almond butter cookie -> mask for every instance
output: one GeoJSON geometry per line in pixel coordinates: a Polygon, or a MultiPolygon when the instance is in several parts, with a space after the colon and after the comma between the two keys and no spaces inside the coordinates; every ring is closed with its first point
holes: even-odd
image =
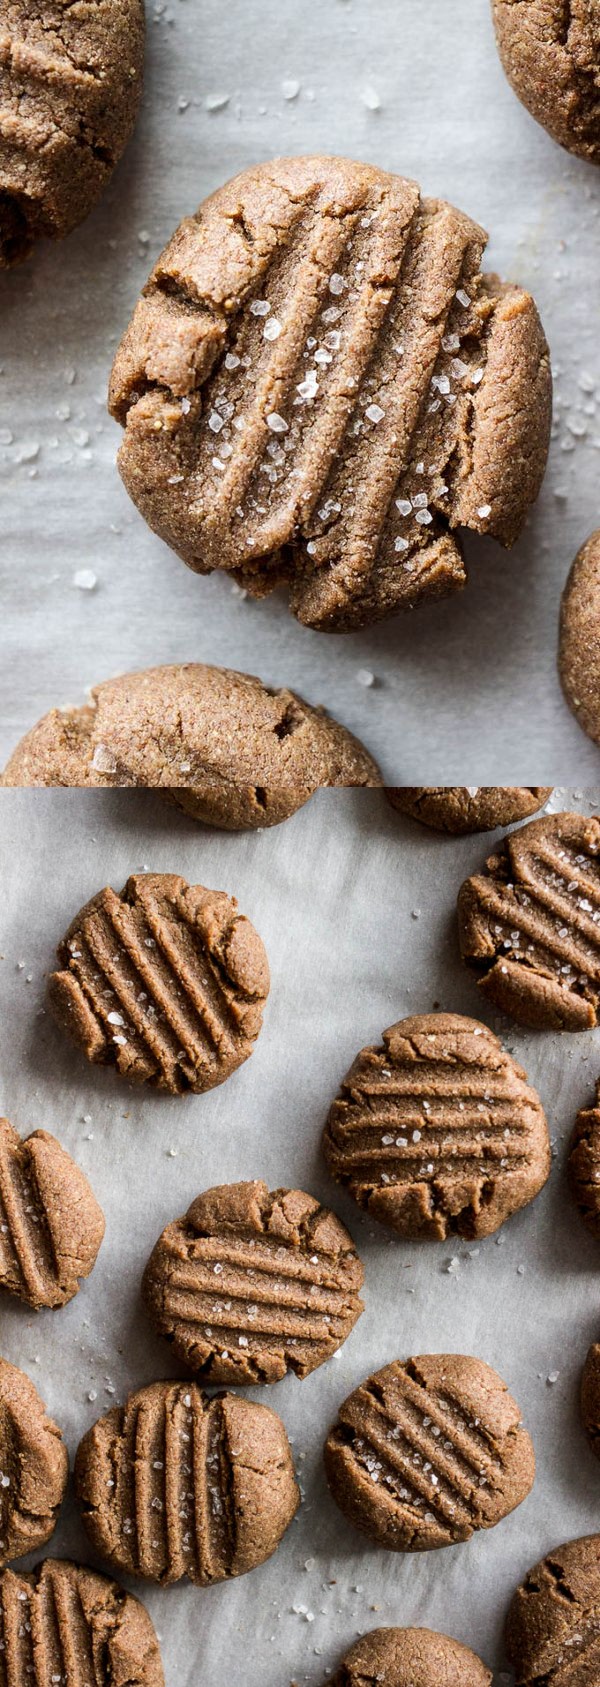
{"type": "Polygon", "coordinates": [[[490,830],[527,818],[545,805],[552,792],[552,787],[404,787],[387,787],[386,795],[392,807],[410,816],[431,829],[457,836],[490,830]]]}
{"type": "Polygon", "coordinates": [[[508,1612],[505,1636],[508,1658],[515,1672],[517,1687],[559,1687],[568,1681],[570,1687],[594,1687],[600,1677],[600,1535],[593,1535],[570,1541],[556,1548],[532,1568],[515,1594],[508,1612]]]}
{"type": "Polygon", "coordinates": [[[83,1172],[54,1137],[40,1129],[23,1141],[7,1119],[0,1119],[0,1286],[35,1309],[63,1306],[77,1294],[81,1278],[86,1278],[94,1266],[105,1231],[104,1215],[83,1172]]]}
{"type": "Polygon", "coordinates": [[[508,0],[492,0],[492,9],[502,63],[514,91],[533,116],[559,144],[571,152],[595,163],[600,163],[600,13],[597,0],[508,0]]]}
{"type": "Polygon", "coordinates": [[[330,1687],[365,1687],[366,1683],[384,1683],[386,1687],[489,1687],[492,1674],[469,1648],[443,1634],[420,1628],[382,1628],[370,1632],[357,1641],[344,1658],[341,1665],[330,1681],[330,1687]]]}
{"type": "Polygon", "coordinates": [[[565,698],[583,731],[595,742],[600,744],[600,528],[590,537],[573,562],[562,597],[560,620],[559,651],[559,672],[565,698]]]}
{"type": "Polygon", "coordinates": [[[68,1473],[68,1456],[59,1428],[47,1415],[45,1406],[32,1382],[22,1371],[0,1358],[0,1568],[4,1568],[8,1562],[44,1545],[53,1533],[66,1488],[68,1473]]]}
{"type": "Polygon", "coordinates": [[[0,1681],[4,1687],[49,1687],[52,1682],[68,1687],[136,1687],[165,1687],[157,1638],[150,1617],[139,1600],[106,1576],[71,1562],[47,1558],[30,1573],[5,1570],[0,1577],[0,1681]]]}
{"type": "Polygon", "coordinates": [[[581,1216],[593,1235],[600,1240],[600,1080],[596,1086],[596,1097],[595,1104],[578,1112],[571,1139],[568,1163],[568,1172],[572,1191],[581,1216]]]}

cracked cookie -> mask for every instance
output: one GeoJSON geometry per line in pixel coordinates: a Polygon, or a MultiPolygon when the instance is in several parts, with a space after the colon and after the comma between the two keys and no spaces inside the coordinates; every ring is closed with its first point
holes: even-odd
{"type": "Polygon", "coordinates": [[[79,1445],[75,1465],[75,1484],[85,1526],[95,1551],[122,1572],[169,1585],[186,1576],[196,1585],[205,1586],[245,1574],[265,1562],[277,1548],[298,1507],[299,1497],[288,1440],[281,1419],[268,1407],[231,1394],[206,1397],[195,1383],[156,1383],[130,1396],[123,1408],[115,1408],[95,1423],[79,1445]]]}
{"type": "Polygon", "coordinates": [[[572,1192],[582,1218],[595,1237],[600,1240],[600,1079],[596,1085],[596,1101],[592,1107],[579,1110],[571,1138],[568,1162],[568,1173],[572,1192]]]}
{"type": "Polygon", "coordinates": [[[348,1652],[333,1677],[329,1678],[330,1687],[370,1687],[376,1683],[384,1683],[386,1687],[489,1687],[492,1674],[470,1649],[444,1634],[421,1628],[380,1628],[361,1637],[348,1652]]]}
{"type": "Polygon", "coordinates": [[[262,942],[249,920],[237,912],[237,901],[223,893],[191,885],[175,874],[132,874],[120,896],[107,886],[76,915],[58,949],[59,968],[49,979],[49,998],[57,1018],[91,1062],[115,1067],[120,1076],[175,1094],[202,1093],[225,1081],[251,1054],[260,1029],[269,987],[268,962],[262,942]]]}
{"type": "Polygon", "coordinates": [[[150,1617],[138,1599],[106,1576],[69,1561],[47,1558],[30,1573],[5,1570],[0,1577],[0,1682],[6,1687],[46,1687],[55,1682],[71,1687],[87,1684],[94,1687],[165,1687],[157,1638],[150,1617]]]}
{"type": "Polygon", "coordinates": [[[594,1535],[570,1541],[558,1547],[532,1568],[515,1594],[508,1612],[505,1637],[508,1658],[516,1674],[516,1687],[557,1687],[568,1681],[574,1687],[595,1687],[600,1671],[600,1536],[594,1535]]]}
{"type": "Polygon", "coordinates": [[[551,787],[405,787],[387,787],[386,797],[393,808],[408,815],[431,829],[456,836],[494,829],[528,817],[544,806],[553,791],[551,787]]]}
{"type": "Polygon", "coordinates": [[[582,1422],[592,1450],[600,1458],[600,1344],[594,1343],[589,1347],[582,1375],[580,1393],[580,1406],[582,1422]]]}
{"type": "Polygon", "coordinates": [[[596,743],[600,745],[600,528],[593,534],[579,552],[572,565],[561,600],[559,647],[559,674],[566,701],[583,731],[596,743]]]}
{"type": "Polygon", "coordinates": [[[348,1520],[382,1547],[403,1552],[432,1550],[469,1540],[474,1532],[495,1526],[525,1499],[534,1482],[535,1462],[532,1442],[522,1423],[520,1411],[498,1374],[480,1359],[456,1354],[423,1356],[394,1362],[370,1377],[344,1401],[325,1445],[325,1469],[332,1496],[348,1520]]]}
{"type": "Polygon", "coordinates": [[[185,1215],[167,1226],[157,1242],[144,1272],[143,1295],[154,1328],[171,1342],[175,1356],[206,1383],[273,1383],[290,1371],[303,1379],[331,1356],[348,1337],[364,1307],[359,1297],[364,1271],[350,1235],[334,1214],[300,1190],[279,1189],[271,1193],[266,1184],[257,1180],[211,1188],[196,1198],[185,1215]]]}
{"type": "Polygon", "coordinates": [[[68,1457],[59,1427],[48,1417],[44,1404],[32,1382],[22,1371],[0,1358],[0,1567],[4,1568],[8,1562],[44,1545],[54,1532],[68,1477],[68,1457]]]}
{"type": "Polygon", "coordinates": [[[379,770],[360,742],[319,707],[312,707],[290,690],[270,688],[253,676],[201,664],[182,664],[123,675],[93,688],[91,704],[75,710],[52,710],[23,738],[10,759],[0,785],[14,786],[157,787],[197,820],[228,829],[266,827],[287,819],[321,787],[381,785],[379,770]]]}
{"type": "Polygon", "coordinates": [[[61,0],[4,0],[0,22],[0,270],[24,259],[39,237],[62,238],[86,217],[103,190],[133,130],[141,93],[144,49],[144,0],[80,0],[77,5],[61,0]]]}
{"type": "Polygon", "coordinates": [[[490,1002],[520,1023],[535,1029],[578,1032],[598,1025],[600,996],[600,821],[577,814],[559,813],[530,822],[501,841],[488,859],[484,871],[465,880],[457,899],[461,955],[477,976],[480,988],[490,1002]]]}
{"type": "Polygon", "coordinates": [[[304,625],[326,631],[348,631],[461,588],[466,581],[458,529],[492,535],[507,547],[515,541],[540,487],[548,450],[551,402],[550,357],[535,305],[528,294],[480,271],[487,236],[473,221],[442,201],[423,199],[415,183],[347,159],[313,157],[275,160],[237,175],[181,224],[155,266],[116,356],[110,381],[109,410],[125,429],[118,462],[125,486],[150,526],[199,574],[223,569],[253,596],[262,598],[281,583],[288,587],[291,611],[304,625]]]}
{"type": "Polygon", "coordinates": [[[532,115],[556,141],[569,151],[595,163],[600,163],[600,12],[596,0],[506,0],[492,0],[492,9],[501,59],[508,78],[515,92],[532,115]]]}
{"type": "Polygon", "coordinates": [[[5,1289],[35,1309],[66,1305],[78,1293],[81,1278],[86,1278],[94,1266],[105,1231],[104,1215],[82,1170],[54,1137],[40,1129],[23,1141],[8,1120],[0,1118],[0,1289],[5,1289]]]}

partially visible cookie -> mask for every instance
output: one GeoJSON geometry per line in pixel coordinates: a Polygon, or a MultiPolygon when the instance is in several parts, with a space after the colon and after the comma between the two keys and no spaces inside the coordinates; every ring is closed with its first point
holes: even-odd
{"type": "Polygon", "coordinates": [[[489,1001],[519,1022],[535,1029],[578,1032],[598,1025],[600,1007],[600,821],[577,814],[561,813],[535,820],[510,834],[496,846],[483,871],[464,881],[458,899],[459,933],[462,957],[475,972],[481,990],[489,1001]]]}
{"type": "Polygon", "coordinates": [[[289,1369],[302,1379],[329,1358],[349,1335],[364,1307],[359,1297],[364,1272],[350,1235],[334,1214],[302,1191],[282,1189],[270,1193],[266,1184],[256,1181],[215,1187],[198,1196],[185,1215],[166,1227],[154,1248],[144,1274],[143,1295],[154,1327],[172,1343],[175,1356],[206,1383],[271,1383],[283,1377],[289,1369]]]}
{"type": "Polygon", "coordinates": [[[581,549],[572,565],[564,590],[561,603],[559,647],[559,673],[566,700],[582,729],[591,739],[600,745],[600,529],[597,529],[581,549]]]}
{"type": "Polygon", "coordinates": [[[277,1548],[300,1503],[291,1454],[283,1423],[271,1408],[231,1394],[206,1396],[194,1383],[156,1383],[131,1395],[123,1408],[115,1408],[96,1422],[80,1443],[75,1462],[75,1484],[85,1526],[94,1549],[117,1570],[169,1585],[186,1576],[197,1585],[206,1586],[241,1575],[264,1563],[277,1548]]]}
{"type": "Polygon", "coordinates": [[[71,5],[65,0],[4,0],[0,20],[0,269],[24,259],[39,237],[62,238],[84,219],[100,195],[133,130],[141,93],[144,45],[144,0],[105,0],[101,3],[71,5]]]}
{"type": "Polygon", "coordinates": [[[514,1596],[508,1612],[505,1637],[508,1656],[516,1675],[517,1687],[579,1687],[595,1687],[600,1678],[600,1535],[592,1535],[567,1542],[552,1551],[531,1569],[514,1596]]]}
{"type": "Polygon", "coordinates": [[[596,1086],[596,1105],[579,1110],[570,1142],[568,1169],[571,1188],[581,1215],[593,1235],[600,1240],[600,1079],[596,1086]]]}
{"type": "Polygon", "coordinates": [[[269,970],[263,943],[249,920],[238,913],[235,897],[193,885],[175,874],[132,874],[120,896],[107,886],[76,915],[58,949],[59,968],[49,979],[49,997],[57,1018],[92,1063],[115,1066],[120,1076],[177,1094],[203,1092],[223,1082],[251,1054],[262,1023],[262,1014],[269,988],[269,970]]]}
{"type": "Polygon", "coordinates": [[[515,92],[533,116],[555,140],[569,151],[595,163],[600,163],[600,14],[596,0],[519,0],[492,0],[492,8],[502,63],[515,92]]]}
{"type": "Polygon", "coordinates": [[[461,835],[490,830],[528,817],[545,805],[552,791],[552,787],[388,787],[385,792],[391,806],[435,830],[455,835],[461,835]]]}
{"type": "Polygon", "coordinates": [[[10,1561],[44,1545],[53,1533],[64,1494],[68,1475],[68,1455],[58,1426],[48,1417],[44,1404],[32,1382],[22,1371],[0,1358],[0,1569],[10,1561]]]}
{"type": "Polygon", "coordinates": [[[383,1033],[382,1046],[365,1048],[356,1058],[330,1111],[322,1143],[331,1175],[344,1186],[363,1209],[405,1239],[442,1240],[452,1234],[472,1239],[493,1233],[510,1215],[533,1199],[550,1174],[550,1146],[545,1116],[537,1093],[527,1085],[526,1075],[485,1025],[456,1014],[435,1013],[404,1019],[383,1033]]]}
{"type": "Polygon", "coordinates": [[[64,1306],[78,1291],[81,1278],[87,1278],[94,1265],[105,1231],[104,1215],[83,1172],[54,1137],[40,1129],[23,1141],[7,1119],[0,1120],[0,1286],[35,1308],[64,1306]]]}
{"type": "Polygon", "coordinates": [[[427,1551],[466,1541],[476,1531],[493,1527],[525,1499],[533,1484],[535,1469],[534,1450],[517,1406],[499,1375],[480,1359],[454,1354],[430,1355],[394,1362],[370,1377],[344,1401],[325,1445],[325,1468],[332,1495],[348,1520],[382,1547],[401,1552],[427,1551]]]}
{"type": "Polygon", "coordinates": [[[0,1680],[4,1687],[51,1687],[52,1682],[65,1687],[165,1687],[157,1637],[149,1615],[139,1600],[106,1576],[66,1560],[46,1558],[30,1573],[5,1570],[0,1577],[0,1680]]]}
{"type": "Polygon", "coordinates": [[[333,1677],[329,1678],[330,1687],[366,1687],[367,1683],[383,1683],[387,1687],[489,1687],[492,1678],[489,1670],[471,1650],[448,1636],[422,1628],[381,1628],[364,1635],[348,1652],[333,1677]]]}
{"type": "Polygon", "coordinates": [[[582,1375],[580,1395],[580,1402],[582,1422],[593,1452],[600,1458],[600,1345],[596,1343],[589,1347],[582,1375]]]}

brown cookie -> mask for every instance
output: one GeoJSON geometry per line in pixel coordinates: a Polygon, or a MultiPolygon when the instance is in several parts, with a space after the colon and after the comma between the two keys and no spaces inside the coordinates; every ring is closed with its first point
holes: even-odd
{"type": "Polygon", "coordinates": [[[552,787],[422,787],[388,788],[385,795],[393,808],[409,815],[431,829],[453,835],[461,835],[491,830],[528,817],[544,806],[552,792],[552,787]]]}
{"type": "Polygon", "coordinates": [[[43,1402],[29,1377],[0,1357],[0,1568],[4,1567],[9,1561],[44,1545],[53,1533],[64,1494],[68,1475],[68,1456],[59,1428],[47,1415],[43,1402]]]}
{"type": "Polygon", "coordinates": [[[548,349],[531,296],[479,271],[487,236],[474,222],[442,201],[422,199],[415,183],[347,159],[311,157],[279,160],[249,169],[222,188],[181,224],[156,264],[117,354],[110,383],[110,410],[126,431],[118,460],[125,486],[150,525],[198,573],[224,570],[259,598],[283,583],[289,588],[291,610],[303,624],[325,631],[347,631],[461,588],[466,578],[457,530],[466,527],[512,545],[539,490],[548,450],[551,398],[548,349]]]}
{"type": "Polygon", "coordinates": [[[580,1394],[580,1403],[582,1422],[592,1449],[596,1456],[600,1458],[600,1345],[596,1343],[589,1347],[582,1375],[580,1394]]]}
{"type": "Polygon", "coordinates": [[[0,779],[0,786],[153,786],[172,798],[197,820],[230,829],[266,827],[290,817],[320,786],[381,785],[378,769],[362,745],[322,709],[312,707],[288,690],[273,690],[254,677],[200,664],[182,664],[123,675],[93,689],[91,705],[68,711],[52,710],[21,740],[0,779]]]}
{"type": "Polygon", "coordinates": [[[569,151],[595,163],[600,163],[600,17],[597,0],[518,0],[492,0],[492,9],[502,63],[514,90],[524,105],[553,138],[569,151]]]}
{"type": "Polygon", "coordinates": [[[185,1215],[164,1229],[145,1269],[143,1284],[144,1299],[154,1328],[171,1342],[177,1358],[207,1383],[272,1383],[291,1371],[302,1379],[328,1359],[348,1337],[364,1307],[359,1297],[364,1272],[351,1238],[336,1216],[302,1191],[279,1189],[271,1193],[265,1183],[257,1181],[215,1187],[198,1196],[185,1215]]]}
{"type": "Polygon", "coordinates": [[[248,919],[237,913],[237,901],[223,893],[191,885],[175,874],[132,874],[120,896],[108,886],[91,899],[73,920],[57,951],[61,969],[49,977],[49,997],[57,1018],[92,1063],[115,1066],[121,1076],[174,1094],[201,1093],[225,1081],[251,1054],[262,1023],[262,1014],[269,988],[269,970],[263,943],[248,919]]]}
{"type": "Polygon", "coordinates": [[[505,1637],[508,1656],[516,1675],[517,1687],[576,1687],[596,1687],[600,1677],[600,1535],[594,1535],[570,1541],[556,1548],[531,1569],[514,1596],[507,1617],[505,1637]]]}
{"type": "Polygon", "coordinates": [[[325,1444],[325,1469],[332,1495],[346,1517],[379,1545],[398,1552],[428,1551],[469,1540],[475,1531],[492,1528],[524,1500],[532,1487],[535,1471],[534,1449],[516,1404],[499,1375],[480,1359],[453,1354],[431,1355],[394,1362],[367,1379],[343,1403],[325,1444]]]}
{"type": "Polygon", "coordinates": [[[594,1106],[580,1110],[577,1116],[570,1144],[568,1163],[568,1171],[571,1188],[581,1215],[593,1235],[600,1239],[600,1079],[596,1086],[596,1102],[594,1106]]]}
{"type": "Polygon", "coordinates": [[[541,1030],[579,1032],[598,1025],[600,997],[600,821],[577,814],[559,813],[530,822],[501,841],[487,860],[484,871],[464,881],[458,899],[459,933],[462,957],[477,975],[479,986],[489,1001],[520,1023],[541,1030]]]}
{"type": "Polygon", "coordinates": [[[435,1013],[402,1020],[383,1033],[383,1046],[364,1048],[352,1065],[331,1108],[322,1142],[330,1174],[343,1185],[363,1209],[406,1239],[442,1240],[452,1234],[472,1239],[493,1233],[511,1214],[534,1199],[550,1173],[550,1148],[546,1119],[537,1093],[527,1085],[526,1075],[485,1025],[457,1014],[435,1013]]]}
{"type": "Polygon", "coordinates": [[[149,1615],[139,1600],[106,1576],[66,1560],[46,1559],[30,1574],[5,1570],[0,1579],[0,1683],[2,1687],[46,1687],[55,1682],[63,1687],[165,1687],[157,1638],[149,1615]]]}
{"type": "Polygon", "coordinates": [[[369,1684],[382,1683],[387,1687],[489,1687],[492,1674],[471,1650],[448,1636],[423,1628],[381,1628],[364,1635],[348,1652],[330,1682],[330,1687],[365,1687],[369,1684]]]}
{"type": "Polygon", "coordinates": [[[85,1175],[57,1139],[40,1129],[23,1141],[7,1119],[0,1119],[0,1286],[35,1308],[63,1306],[75,1296],[80,1286],[79,1279],[88,1277],[95,1263],[105,1230],[104,1216],[85,1175]]]}
{"type": "Polygon", "coordinates": [[[4,0],[0,18],[0,269],[24,259],[39,236],[63,237],[84,219],[100,195],[132,132],[141,93],[144,45],[144,0],[103,0],[103,4],[72,4],[59,0],[4,0]]]}
{"type": "Polygon", "coordinates": [[[561,605],[559,647],[559,672],[565,698],[583,731],[593,740],[600,745],[600,528],[580,550],[571,568],[563,594],[561,605]]]}
{"type": "Polygon", "coordinates": [[[94,1549],[117,1570],[168,1585],[186,1576],[197,1585],[204,1586],[242,1575],[260,1565],[274,1553],[300,1504],[289,1443],[281,1420],[270,1408],[231,1394],[207,1396],[193,1383],[164,1382],[145,1387],[96,1422],[80,1443],[75,1462],[75,1484],[84,1522],[94,1549]]]}

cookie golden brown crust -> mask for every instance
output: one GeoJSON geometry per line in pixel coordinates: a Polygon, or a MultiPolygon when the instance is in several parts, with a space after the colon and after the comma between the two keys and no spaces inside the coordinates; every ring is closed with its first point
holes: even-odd
{"type": "Polygon", "coordinates": [[[150,525],[200,574],[225,569],[256,598],[287,584],[291,610],[304,625],[326,631],[348,631],[460,588],[466,579],[457,531],[462,526],[512,545],[540,488],[548,450],[551,401],[548,349],[534,303],[527,293],[479,273],[486,236],[476,224],[444,202],[422,199],[415,183],[350,160],[312,156],[258,165],[226,184],[180,225],[155,267],[114,361],[109,408],[126,430],[118,461],[125,486],[150,525]]]}
{"type": "Polygon", "coordinates": [[[448,1636],[426,1629],[381,1628],[366,1634],[348,1652],[330,1682],[330,1687],[370,1687],[371,1683],[384,1683],[386,1687],[489,1687],[492,1674],[471,1650],[448,1636]]]}
{"type": "Polygon", "coordinates": [[[532,1568],[515,1594],[508,1612],[505,1637],[508,1658],[515,1671],[517,1687],[558,1687],[568,1681],[571,1687],[594,1687],[600,1676],[600,1536],[594,1535],[570,1541],[558,1547],[532,1568]]]}
{"type": "Polygon", "coordinates": [[[26,257],[39,236],[63,237],[84,219],[101,193],[133,130],[141,93],[144,45],[144,0],[80,0],[75,7],[66,0],[5,0],[0,19],[0,270],[26,257]]]}
{"type": "Polygon", "coordinates": [[[428,1551],[468,1540],[475,1531],[491,1528],[522,1502],[532,1487],[535,1471],[534,1449],[516,1404],[498,1374],[480,1359],[456,1355],[430,1355],[394,1362],[367,1379],[340,1407],[338,1418],[325,1443],[325,1468],[331,1492],[346,1517],[378,1544],[396,1552],[428,1551]]]}
{"type": "Polygon", "coordinates": [[[260,938],[248,919],[237,913],[237,900],[169,874],[132,874],[120,896],[107,886],[76,915],[58,949],[60,968],[49,977],[49,998],[57,1018],[92,1063],[114,1066],[122,1077],[176,1094],[204,1092],[221,1083],[249,1057],[260,1030],[269,987],[268,961],[260,938]]]}
{"type": "Polygon", "coordinates": [[[536,120],[567,150],[594,163],[600,163],[600,11],[595,0],[521,0],[492,0],[492,9],[502,63],[515,92],[536,120]]]}
{"type": "Polygon", "coordinates": [[[593,533],[579,552],[571,568],[563,594],[561,605],[559,642],[559,673],[566,700],[582,729],[591,739],[600,744],[600,529],[593,533]]]}
{"type": "Polygon", "coordinates": [[[94,1266],[105,1231],[104,1215],[83,1172],[53,1136],[40,1129],[23,1141],[8,1120],[0,1118],[0,1208],[3,1218],[0,1240],[0,1285],[35,1309],[66,1305],[78,1291],[81,1278],[86,1278],[94,1266]]]}
{"type": "Polygon", "coordinates": [[[460,835],[489,830],[529,817],[546,804],[552,792],[552,787],[403,787],[388,787],[385,794],[393,808],[410,816],[429,828],[454,835],[460,835]]]}
{"type": "Polygon", "coordinates": [[[0,1577],[0,1679],[3,1687],[48,1687],[52,1682],[93,1687],[165,1687],[157,1638],[148,1613],[138,1599],[104,1575],[66,1560],[47,1558],[30,1574],[5,1570],[0,1577]]]}
{"type": "Polygon", "coordinates": [[[600,1458],[600,1345],[596,1343],[590,1346],[587,1354],[581,1381],[580,1404],[582,1422],[592,1450],[600,1458]]]}
{"type": "Polygon", "coordinates": [[[48,1416],[44,1405],[31,1380],[20,1370],[0,1358],[0,1568],[4,1568],[10,1560],[43,1546],[53,1533],[64,1494],[68,1475],[68,1455],[58,1427],[48,1416]]]}
{"type": "Polygon", "coordinates": [[[559,813],[530,822],[501,841],[481,872],[463,882],[458,901],[460,946],[463,958],[474,970],[482,991],[490,1002],[519,1022],[535,1029],[578,1032],[598,1025],[600,1005],[600,821],[577,814],[559,813]]]}
{"type": "Polygon", "coordinates": [[[194,1383],[157,1383],[131,1395],[123,1408],[116,1408],[98,1420],[79,1445],[75,1466],[75,1486],[85,1525],[95,1550],[118,1570],[168,1585],[186,1576],[197,1585],[206,1586],[244,1574],[266,1561],[278,1546],[300,1503],[288,1440],[281,1420],[269,1407],[232,1395],[205,1396],[194,1383]]]}
{"type": "Polygon", "coordinates": [[[255,1384],[276,1382],[289,1370],[303,1379],[331,1356],[347,1338],[364,1308],[359,1297],[364,1272],[350,1235],[334,1214],[302,1191],[281,1189],[270,1193],[266,1184],[256,1181],[215,1187],[198,1196],[184,1216],[166,1227],[153,1250],[144,1275],[143,1294],[154,1328],[171,1342],[176,1357],[207,1383],[255,1384]]]}

